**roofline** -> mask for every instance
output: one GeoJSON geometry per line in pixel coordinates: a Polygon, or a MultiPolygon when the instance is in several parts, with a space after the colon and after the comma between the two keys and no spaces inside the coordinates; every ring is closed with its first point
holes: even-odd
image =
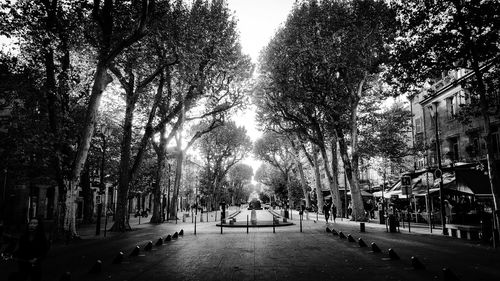
{"type": "MultiPolygon", "coordinates": [[[[468,72],[465,75],[454,81],[448,84],[442,88],[426,98],[419,102],[419,104],[423,106],[423,105],[428,103],[431,100],[438,97],[447,91],[456,86],[463,81],[470,78],[470,77],[474,75],[474,71],[472,70],[468,72]]],[[[480,67],[480,71],[484,70],[491,67],[495,62],[497,60],[500,58],[500,56],[497,56],[482,66],[480,67]]]]}

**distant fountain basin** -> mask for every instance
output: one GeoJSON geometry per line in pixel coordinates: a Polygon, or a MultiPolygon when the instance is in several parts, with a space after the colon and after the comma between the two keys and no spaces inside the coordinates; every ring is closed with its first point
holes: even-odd
{"type": "Polygon", "coordinates": [[[284,222],[283,219],[279,214],[272,210],[254,210],[256,209],[248,210],[243,209],[240,211],[236,212],[234,216],[229,216],[224,222],[216,224],[216,226],[221,227],[232,227],[241,228],[250,227],[248,228],[257,227],[279,227],[295,225],[289,220],[284,222]]]}

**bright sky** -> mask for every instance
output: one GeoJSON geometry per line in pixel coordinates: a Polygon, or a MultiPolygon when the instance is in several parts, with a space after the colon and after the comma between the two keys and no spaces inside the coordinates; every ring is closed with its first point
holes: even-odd
{"type": "MultiPolygon", "coordinates": [[[[240,32],[240,39],[242,46],[243,52],[251,56],[254,63],[257,63],[259,52],[266,46],[277,30],[285,21],[295,1],[296,0],[227,0],[229,8],[235,12],[235,16],[238,21],[238,28],[240,32]]],[[[246,110],[233,117],[238,126],[243,126],[247,129],[247,133],[253,141],[261,137],[262,132],[258,131],[255,119],[255,107],[251,106],[246,110]]],[[[262,162],[254,159],[252,155],[241,161],[245,164],[252,166],[255,173],[262,162]]]]}
{"type": "Polygon", "coordinates": [[[260,51],[269,41],[282,23],[284,23],[295,1],[296,0],[227,0],[229,8],[234,11],[238,21],[238,25],[243,52],[250,55],[253,61],[257,62],[258,56],[260,51]]]}

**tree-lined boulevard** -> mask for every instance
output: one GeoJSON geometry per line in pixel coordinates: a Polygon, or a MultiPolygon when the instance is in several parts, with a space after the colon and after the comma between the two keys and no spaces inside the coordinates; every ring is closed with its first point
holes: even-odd
{"type": "MultiPolygon", "coordinates": [[[[443,266],[457,273],[458,279],[494,280],[500,274],[493,264],[498,260],[499,227],[500,95],[499,70],[500,38],[500,2],[489,0],[406,1],[356,0],[297,0],[257,59],[243,53],[238,17],[226,0],[93,0],[6,1],[0,3],[0,184],[2,188],[0,215],[1,254],[19,259],[23,241],[44,241],[51,246],[43,265],[43,280],[57,280],[65,270],[72,272],[72,280],[142,280],[159,278],[189,280],[297,280],[322,279],[426,280],[452,277],[442,272],[443,266]],[[182,229],[186,234],[142,256],[126,258],[124,264],[110,265],[113,255],[182,229]],[[231,227],[233,214],[240,224],[253,208],[277,222],[293,222],[274,233],[266,228],[251,228],[250,233],[231,227]],[[325,227],[365,237],[367,242],[379,241],[385,253],[374,254],[332,235],[325,227]],[[237,120],[236,115],[255,109],[256,125],[263,134],[258,139],[248,131],[254,120],[237,120]],[[415,222],[417,234],[394,233],[397,226],[415,222]],[[87,275],[87,271],[97,258],[103,261],[103,274],[87,275]],[[385,260],[388,248],[394,248],[404,260],[385,260]],[[426,269],[416,269],[409,257],[418,256],[426,269]],[[324,225],[331,211],[338,221],[324,225]],[[248,158],[260,163],[259,168],[248,165],[248,158]],[[367,223],[367,233],[359,233],[361,223],[367,223]],[[299,210],[307,219],[299,221],[299,210]]],[[[33,262],[30,270],[38,274],[38,263],[33,262]]],[[[6,261],[1,268],[9,268],[14,261],[6,261]]]]}

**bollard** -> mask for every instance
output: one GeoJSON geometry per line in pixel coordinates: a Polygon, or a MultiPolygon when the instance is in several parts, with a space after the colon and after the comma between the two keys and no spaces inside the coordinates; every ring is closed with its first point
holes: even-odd
{"type": "Polygon", "coordinates": [[[222,235],[223,233],[223,227],[222,223],[223,221],[221,217],[220,227],[220,231],[222,235]]]}
{"type": "Polygon", "coordinates": [[[93,266],[90,270],[89,273],[94,273],[94,274],[102,272],[102,261],[100,260],[96,260],[95,264],[93,266]]]}
{"type": "Polygon", "coordinates": [[[170,234],[166,236],[165,241],[171,241],[172,240],[172,236],[170,234]]]}
{"type": "Polygon", "coordinates": [[[367,247],[367,244],[361,239],[363,238],[358,238],[358,243],[360,247],[367,247]]]}
{"type": "Polygon", "coordinates": [[[273,233],[275,233],[275,218],[273,214],[273,233]]]}
{"type": "Polygon", "coordinates": [[[318,219],[318,210],[316,213],[316,221],[320,221],[318,219]]]}
{"type": "Polygon", "coordinates": [[[443,273],[443,281],[459,281],[459,279],[450,269],[445,267],[445,268],[442,269],[443,273]]]}
{"type": "MultiPolygon", "coordinates": [[[[215,212],[215,218],[214,220],[216,223],[217,219],[217,209],[215,212]]],[[[222,215],[221,217],[221,222],[222,220],[222,215]]]]}
{"type": "Polygon", "coordinates": [[[347,240],[350,242],[355,242],[355,239],[351,236],[353,235],[349,234],[347,236],[347,240]]]}
{"type": "Polygon", "coordinates": [[[138,256],[140,252],[140,247],[138,246],[136,246],[130,254],[130,256],[138,256]]]}
{"type": "Polygon", "coordinates": [[[327,233],[331,233],[332,232],[329,227],[326,227],[326,231],[327,233]]]}
{"type": "Polygon", "coordinates": [[[377,243],[372,242],[371,244],[372,252],[376,253],[380,253],[381,251],[381,249],[375,244],[377,243]]]}
{"type": "Polygon", "coordinates": [[[158,246],[164,245],[163,244],[163,240],[161,236],[157,241],[155,245],[158,246]]]}
{"type": "Polygon", "coordinates": [[[151,251],[152,249],[152,241],[150,241],[145,245],[144,250],[145,251],[151,251]]]}
{"type": "Polygon", "coordinates": [[[249,232],[249,218],[247,214],[247,222],[246,226],[247,224],[247,230],[246,228],[247,231],[247,235],[249,232]]]}
{"type": "Polygon", "coordinates": [[[114,258],[112,263],[115,264],[121,264],[123,260],[124,256],[123,252],[120,251],[115,257],[116,258],[114,258]]]}
{"type": "Polygon", "coordinates": [[[194,235],[196,235],[196,214],[194,217],[194,235]]]}
{"type": "Polygon", "coordinates": [[[366,223],[362,222],[360,224],[360,232],[365,232],[365,224],[366,223]]]}
{"type": "Polygon", "coordinates": [[[70,272],[66,272],[62,274],[59,280],[60,281],[70,281],[71,279],[71,274],[70,272]]]}
{"type": "Polygon", "coordinates": [[[342,231],[340,231],[338,232],[339,238],[344,239],[346,239],[347,238],[342,231]]]}
{"type": "Polygon", "coordinates": [[[178,232],[175,232],[172,237],[172,239],[177,239],[178,237],[178,232]]]}
{"type": "Polygon", "coordinates": [[[300,232],[302,232],[302,215],[299,216],[300,226],[300,232]]]}
{"type": "Polygon", "coordinates": [[[411,262],[414,269],[416,270],[420,270],[425,269],[425,267],[420,261],[417,257],[413,256],[411,258],[411,262]]]}
{"type": "Polygon", "coordinates": [[[182,228],[179,233],[179,236],[183,236],[184,234],[184,232],[182,228]]]}
{"type": "Polygon", "coordinates": [[[391,247],[388,251],[389,257],[391,260],[399,260],[400,258],[392,248],[391,247]]]}

